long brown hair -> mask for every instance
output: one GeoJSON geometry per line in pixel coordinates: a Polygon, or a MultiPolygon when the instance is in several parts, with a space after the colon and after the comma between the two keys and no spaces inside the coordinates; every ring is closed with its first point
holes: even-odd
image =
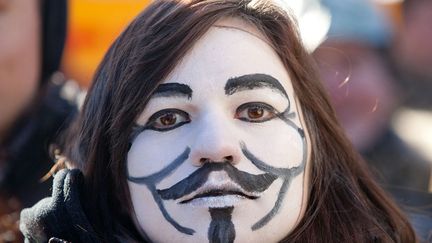
{"type": "Polygon", "coordinates": [[[82,112],[73,129],[65,154],[84,173],[86,210],[97,232],[107,241],[113,238],[105,232],[116,232],[120,235],[126,228],[132,234],[136,233],[131,218],[132,206],[126,179],[126,161],[133,124],[143,110],[151,94],[201,36],[219,19],[226,17],[239,17],[257,27],[268,40],[281,59],[290,75],[294,89],[300,103],[311,138],[311,175],[310,187],[306,189],[309,194],[306,211],[300,223],[283,241],[290,242],[416,242],[416,237],[408,221],[394,204],[375,183],[367,171],[363,162],[347,140],[336,120],[335,115],[317,75],[313,62],[303,47],[292,18],[283,10],[269,1],[251,0],[160,0],[154,2],[128,26],[111,47],[100,65],[86,99],[82,112]]]}

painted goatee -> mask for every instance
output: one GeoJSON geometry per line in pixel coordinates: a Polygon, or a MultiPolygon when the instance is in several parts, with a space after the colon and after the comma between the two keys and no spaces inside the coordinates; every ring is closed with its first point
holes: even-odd
{"type": "Polygon", "coordinates": [[[208,238],[210,243],[232,243],[235,238],[235,230],[234,225],[231,220],[231,215],[234,207],[227,207],[225,208],[210,208],[209,210],[211,217],[211,221],[210,226],[208,232],[208,238]]]}

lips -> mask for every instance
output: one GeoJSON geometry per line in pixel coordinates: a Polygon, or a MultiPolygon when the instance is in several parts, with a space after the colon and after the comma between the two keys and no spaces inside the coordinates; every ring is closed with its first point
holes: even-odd
{"type": "Polygon", "coordinates": [[[178,202],[181,204],[185,204],[190,202],[196,199],[202,198],[213,197],[221,197],[229,195],[237,196],[240,198],[245,198],[253,200],[254,200],[260,197],[256,196],[250,196],[245,194],[241,192],[235,191],[217,190],[213,190],[208,192],[200,194],[199,194],[190,199],[178,202]]]}
{"type": "Polygon", "coordinates": [[[260,198],[260,193],[253,192],[249,192],[245,190],[240,186],[234,182],[223,172],[212,172],[209,176],[207,181],[200,187],[196,190],[191,193],[183,196],[175,201],[180,204],[185,204],[192,203],[200,201],[202,203],[208,200],[214,202],[217,200],[220,204],[224,201],[230,202],[233,201],[238,201],[242,199],[247,199],[254,200],[260,198]]]}

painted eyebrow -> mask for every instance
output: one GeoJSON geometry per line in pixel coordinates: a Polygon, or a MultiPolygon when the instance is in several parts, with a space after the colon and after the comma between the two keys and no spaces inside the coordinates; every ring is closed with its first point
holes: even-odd
{"type": "Polygon", "coordinates": [[[158,86],[152,95],[152,98],[157,97],[184,97],[190,99],[192,98],[192,90],[189,86],[185,84],[175,83],[163,83],[158,86]]]}
{"type": "Polygon", "coordinates": [[[228,80],[225,86],[225,95],[232,95],[237,92],[240,92],[246,90],[250,90],[264,88],[269,88],[276,91],[280,93],[288,99],[288,95],[283,87],[277,79],[269,75],[265,74],[249,74],[245,75],[228,79],[228,80]]]}

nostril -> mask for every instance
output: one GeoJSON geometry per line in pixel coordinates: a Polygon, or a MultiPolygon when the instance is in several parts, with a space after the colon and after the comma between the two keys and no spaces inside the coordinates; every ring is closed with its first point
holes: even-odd
{"type": "Polygon", "coordinates": [[[225,156],[224,158],[225,162],[229,162],[229,163],[233,162],[233,156],[225,156]]]}
{"type": "Polygon", "coordinates": [[[221,160],[217,160],[217,161],[209,159],[210,158],[201,158],[199,161],[201,165],[212,162],[219,162],[232,163],[234,160],[233,156],[226,156],[221,160]]]}

